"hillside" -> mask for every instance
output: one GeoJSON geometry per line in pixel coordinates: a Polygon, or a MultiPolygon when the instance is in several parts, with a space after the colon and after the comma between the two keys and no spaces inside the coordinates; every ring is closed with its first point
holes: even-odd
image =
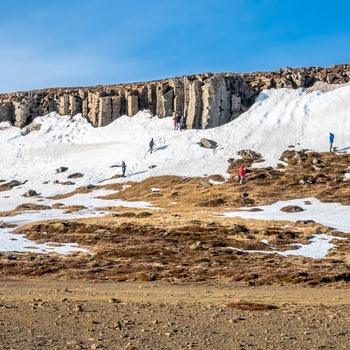
{"type": "Polygon", "coordinates": [[[224,349],[280,349],[284,348],[347,349],[349,345],[349,303],[347,297],[350,277],[349,268],[350,158],[348,142],[350,86],[321,84],[308,89],[264,89],[249,110],[225,125],[208,129],[173,130],[172,117],[157,118],[146,110],[131,117],[123,116],[106,126],[95,129],[82,115],[62,116],[54,112],[37,118],[25,128],[18,128],[7,122],[0,123],[0,158],[3,165],[0,180],[0,327],[0,343],[3,349],[224,349]],[[237,169],[243,163],[247,169],[244,184],[239,183],[237,169]],[[204,138],[216,142],[217,148],[203,147],[204,138]],[[126,176],[122,178],[120,165],[123,160],[127,163],[126,176]],[[148,142],[153,137],[155,141],[154,153],[148,152],[148,142]],[[329,132],[335,133],[334,145],[330,151],[329,132]]]}
{"type": "MultiPolygon", "coordinates": [[[[132,118],[124,116],[107,126],[96,129],[79,115],[72,118],[55,114],[37,118],[26,132],[3,122],[0,137],[3,163],[7,165],[2,172],[1,196],[4,233],[12,235],[13,226],[18,226],[15,233],[26,233],[26,237],[40,243],[55,242],[78,243],[82,248],[67,247],[62,249],[82,251],[83,257],[77,256],[84,266],[99,257],[104,261],[119,252],[107,275],[101,268],[97,278],[142,279],[149,267],[144,271],[136,266],[143,260],[139,254],[144,253],[150,256],[164,244],[164,237],[171,236],[169,248],[175,265],[180,261],[192,260],[192,253],[180,258],[177,254],[211,234],[209,247],[231,247],[248,250],[274,248],[278,251],[290,249],[290,244],[305,244],[309,236],[318,232],[324,234],[336,230],[345,234],[350,232],[347,222],[349,199],[348,183],[349,161],[348,155],[349,103],[350,86],[340,87],[329,92],[285,89],[267,90],[262,92],[250,110],[235,120],[220,127],[204,130],[173,130],[171,118],[157,118],[148,113],[140,112],[132,118]],[[278,229],[273,229],[262,221],[240,229],[243,219],[238,219],[240,207],[247,206],[257,211],[249,215],[253,218],[263,210],[260,220],[274,220],[274,214],[268,215],[269,210],[260,206],[299,198],[305,213],[292,213],[281,219],[295,222],[313,220],[315,225],[298,227],[299,233],[286,234],[289,229],[278,223],[278,229]],[[120,254],[138,257],[119,278],[120,254]],[[246,184],[240,185],[237,180],[237,168],[243,163],[248,169],[246,184]],[[265,230],[272,230],[271,237],[285,237],[269,246],[262,242],[265,230]],[[120,249],[130,250],[139,235],[154,241],[149,247],[140,241],[129,253],[121,253],[120,249]],[[218,147],[211,149],[202,147],[202,138],[216,141],[218,147]],[[333,152],[329,152],[328,134],[331,130],[336,135],[333,152]],[[326,221],[322,216],[330,210],[322,202],[338,203],[326,221]],[[128,233],[119,249],[112,242],[124,232],[128,233]],[[148,143],[152,136],[157,146],[152,154],[148,152],[148,143]],[[127,163],[126,177],[121,177],[121,160],[127,163]],[[234,235],[229,232],[239,222],[234,235]],[[47,223],[35,223],[43,220],[54,220],[47,223]],[[174,237],[182,237],[187,230],[183,241],[174,237]]],[[[64,276],[75,276],[66,263],[63,270],[56,261],[41,255],[41,259],[50,260],[56,267],[46,262],[44,271],[64,276]]],[[[10,262],[11,269],[2,268],[3,275],[22,273],[21,259],[16,259],[16,263],[10,262]]],[[[157,273],[161,279],[171,279],[169,256],[164,255],[165,275],[157,273]]],[[[210,270],[210,278],[223,278],[226,274],[220,270],[210,270]]],[[[55,251],[47,243],[32,250],[55,251]]],[[[344,270],[333,272],[337,275],[345,273],[347,266],[346,258],[339,258],[344,264],[344,270]]],[[[209,259],[211,249],[199,249],[209,259]]],[[[37,274],[35,265],[24,274],[37,274]]],[[[240,259],[231,260],[237,271],[240,259]]],[[[13,240],[6,238],[2,244],[4,248],[13,240]]],[[[186,269],[186,279],[197,279],[187,272],[190,268],[186,269]]],[[[267,270],[261,277],[263,281],[268,281],[267,270]]],[[[337,247],[348,242],[337,240],[337,247]]],[[[240,254],[229,248],[233,256],[240,254]]],[[[253,263],[249,270],[253,272],[256,267],[253,263]]],[[[32,244],[25,241],[24,246],[32,244]]]]}

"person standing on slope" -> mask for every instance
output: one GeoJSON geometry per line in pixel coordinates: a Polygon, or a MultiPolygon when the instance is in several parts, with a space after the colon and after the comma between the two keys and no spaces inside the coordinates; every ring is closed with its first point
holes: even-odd
{"type": "Polygon", "coordinates": [[[243,164],[239,167],[238,171],[240,178],[240,184],[242,184],[244,180],[245,172],[245,168],[243,164]]]}
{"type": "Polygon", "coordinates": [[[149,152],[152,153],[153,152],[154,144],[154,140],[152,137],[151,140],[149,143],[149,152]]]}
{"type": "Polygon", "coordinates": [[[121,165],[122,169],[122,177],[125,177],[126,165],[124,161],[123,160],[121,165]]]}
{"type": "Polygon", "coordinates": [[[334,135],[335,134],[331,133],[329,135],[330,148],[330,152],[332,152],[332,150],[334,139],[334,135]]]}
{"type": "Polygon", "coordinates": [[[180,130],[180,124],[181,116],[179,112],[177,112],[176,115],[177,129],[178,130],[180,130]]]}
{"type": "Polygon", "coordinates": [[[180,131],[185,129],[186,127],[186,120],[185,116],[181,116],[180,121],[180,131]]]}
{"type": "Polygon", "coordinates": [[[174,130],[178,129],[177,128],[177,114],[174,110],[173,115],[173,120],[174,130]]]}

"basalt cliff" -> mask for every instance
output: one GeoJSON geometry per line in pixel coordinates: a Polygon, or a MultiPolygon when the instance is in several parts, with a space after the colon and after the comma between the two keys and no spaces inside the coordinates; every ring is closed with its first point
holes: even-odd
{"type": "Polygon", "coordinates": [[[350,64],[343,64],[325,68],[317,67],[297,68],[293,69],[288,67],[277,71],[248,73],[206,73],[147,82],[89,87],[81,87],[53,88],[4,94],[0,94],[0,122],[8,121],[19,127],[23,127],[31,123],[34,118],[55,111],[62,115],[75,115],[79,113],[88,118],[95,127],[107,125],[123,115],[134,116],[139,110],[148,110],[154,115],[161,117],[171,116],[173,111],[177,111],[186,116],[188,128],[209,128],[222,125],[236,118],[251,106],[260,92],[265,89],[278,88],[308,88],[317,83],[341,84],[350,82],[350,64]]]}

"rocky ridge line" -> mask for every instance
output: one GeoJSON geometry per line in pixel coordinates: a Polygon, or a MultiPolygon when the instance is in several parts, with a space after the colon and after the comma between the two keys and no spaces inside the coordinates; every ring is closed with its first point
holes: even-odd
{"type": "Polygon", "coordinates": [[[251,107],[259,93],[264,89],[279,88],[293,88],[312,87],[316,83],[341,84],[350,83],[350,64],[343,64],[325,68],[317,67],[297,68],[293,69],[288,67],[273,72],[238,73],[206,73],[147,82],[89,87],[81,87],[53,88],[3,94],[0,95],[0,122],[7,121],[19,127],[23,127],[31,123],[34,118],[55,111],[62,115],[68,115],[73,116],[79,113],[88,118],[95,127],[107,125],[123,115],[134,116],[139,110],[149,110],[152,114],[162,117],[171,116],[174,109],[187,117],[187,128],[205,129],[222,125],[236,118],[251,107]]]}

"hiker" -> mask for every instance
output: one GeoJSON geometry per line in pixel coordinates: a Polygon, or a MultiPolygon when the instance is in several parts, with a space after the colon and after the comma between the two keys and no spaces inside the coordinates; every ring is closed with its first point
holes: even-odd
{"type": "Polygon", "coordinates": [[[180,130],[182,130],[186,128],[186,118],[183,116],[181,116],[180,121],[180,130]]]}
{"type": "Polygon", "coordinates": [[[125,177],[126,165],[124,161],[123,160],[121,165],[122,169],[122,177],[125,177]]]}
{"type": "Polygon", "coordinates": [[[177,114],[174,110],[173,115],[173,120],[174,130],[177,130],[177,114]]]}
{"type": "Polygon", "coordinates": [[[329,135],[330,148],[330,152],[332,152],[332,148],[334,140],[334,135],[335,134],[331,133],[329,135]]]}
{"type": "Polygon", "coordinates": [[[238,170],[238,171],[240,178],[240,184],[242,184],[244,180],[245,173],[245,169],[244,165],[241,165],[238,170]]]}
{"type": "Polygon", "coordinates": [[[151,141],[149,143],[149,152],[152,153],[153,152],[154,142],[153,138],[151,138],[151,141]]]}
{"type": "Polygon", "coordinates": [[[181,117],[180,113],[177,112],[176,116],[177,130],[180,130],[180,123],[181,117]]]}

